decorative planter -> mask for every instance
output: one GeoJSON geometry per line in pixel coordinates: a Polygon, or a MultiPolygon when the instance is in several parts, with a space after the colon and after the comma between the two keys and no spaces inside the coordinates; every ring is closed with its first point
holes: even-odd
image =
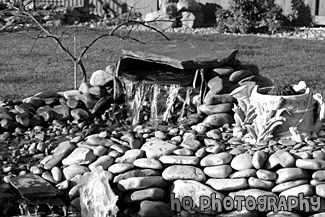
{"type": "Polygon", "coordinates": [[[256,85],[251,92],[250,100],[250,104],[256,108],[256,112],[257,114],[256,118],[257,126],[260,128],[267,126],[267,122],[272,118],[279,116],[285,117],[285,121],[280,125],[276,127],[273,133],[274,138],[292,137],[289,129],[291,127],[297,127],[298,133],[304,133],[311,134],[315,129],[315,119],[317,111],[315,106],[317,102],[313,97],[312,91],[308,87],[304,93],[299,95],[284,96],[266,95],[266,94],[272,87],[263,88],[259,88],[256,85]]]}

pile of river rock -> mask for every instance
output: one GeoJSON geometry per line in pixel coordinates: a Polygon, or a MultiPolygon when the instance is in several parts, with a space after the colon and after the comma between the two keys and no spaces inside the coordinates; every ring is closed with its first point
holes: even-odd
{"type": "Polygon", "coordinates": [[[246,82],[255,82],[267,86],[270,81],[259,74],[258,68],[253,65],[243,65],[236,68],[225,67],[214,69],[212,79],[208,81],[209,91],[198,109],[200,113],[193,113],[176,125],[160,125],[153,127],[145,125],[125,126],[105,112],[116,105],[112,102],[113,76],[111,68],[95,72],[90,79],[91,86],[84,83],[77,91],[51,92],[40,93],[21,102],[4,102],[0,108],[1,129],[0,164],[1,189],[10,182],[10,178],[28,173],[32,173],[40,176],[58,188],[66,192],[70,201],[69,210],[80,210],[80,188],[87,182],[91,172],[100,167],[109,172],[109,182],[115,193],[119,196],[118,205],[121,213],[127,215],[136,214],[144,217],[155,216],[171,216],[177,213],[171,211],[170,200],[171,193],[181,201],[185,197],[192,197],[194,214],[188,209],[180,212],[180,216],[301,216],[325,216],[325,136],[322,130],[316,138],[309,138],[300,143],[290,140],[272,140],[266,144],[249,144],[233,137],[231,125],[233,121],[231,109],[235,101],[229,94],[232,90],[246,82]],[[239,196],[251,196],[256,199],[260,196],[298,196],[300,192],[309,200],[319,197],[320,205],[315,212],[306,208],[302,211],[297,208],[277,215],[270,210],[261,211],[245,208],[239,211],[223,209],[221,212],[210,208],[201,211],[199,202],[202,195],[210,197],[213,192],[218,199],[239,196]]]}

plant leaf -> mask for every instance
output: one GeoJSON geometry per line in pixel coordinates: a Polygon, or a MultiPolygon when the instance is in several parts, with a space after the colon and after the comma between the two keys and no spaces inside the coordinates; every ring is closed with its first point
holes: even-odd
{"type": "Polygon", "coordinates": [[[253,126],[249,125],[245,125],[247,130],[249,133],[253,138],[253,139],[257,140],[258,137],[256,132],[253,126]]]}

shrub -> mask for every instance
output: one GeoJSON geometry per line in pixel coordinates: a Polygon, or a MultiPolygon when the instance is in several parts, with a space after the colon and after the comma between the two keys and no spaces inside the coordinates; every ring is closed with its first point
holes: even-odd
{"type": "Polygon", "coordinates": [[[291,3],[292,12],[287,16],[284,24],[290,26],[304,26],[308,27],[312,26],[312,19],[311,10],[309,6],[305,4],[304,0],[292,0],[291,3]]]}
{"type": "Polygon", "coordinates": [[[216,20],[219,30],[224,32],[243,33],[274,33],[282,24],[283,16],[281,7],[276,4],[273,0],[231,0],[230,3],[229,9],[221,9],[216,12],[216,20]]]}

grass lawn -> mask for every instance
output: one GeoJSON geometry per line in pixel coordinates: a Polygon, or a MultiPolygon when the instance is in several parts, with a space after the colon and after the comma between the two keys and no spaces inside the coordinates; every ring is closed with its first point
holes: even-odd
{"type": "MultiPolygon", "coordinates": [[[[325,45],[324,41],[297,39],[271,38],[252,36],[234,36],[218,34],[205,35],[185,34],[167,34],[172,40],[201,41],[209,41],[231,49],[235,48],[239,50],[237,57],[240,61],[257,64],[260,68],[260,73],[276,82],[286,81],[292,83],[296,83],[301,80],[306,81],[308,86],[322,92],[325,90],[325,78],[324,74],[325,68],[325,45]]],[[[25,35],[32,32],[24,32],[19,34],[15,33],[0,33],[0,99],[22,99],[44,90],[64,90],[73,88],[73,64],[69,57],[64,53],[53,43],[51,39],[41,39],[34,45],[35,41],[25,35]]],[[[87,71],[89,77],[93,71],[100,69],[105,69],[108,64],[114,64],[119,57],[121,48],[137,42],[127,40],[127,41],[111,37],[99,40],[89,51],[85,57],[84,61],[87,71]]],[[[79,52],[90,41],[105,30],[94,30],[80,29],[78,34],[77,43],[79,52]]],[[[139,39],[144,42],[149,43],[164,40],[164,38],[156,33],[140,32],[133,32],[132,36],[139,39]]],[[[73,37],[69,37],[63,41],[69,45],[71,50],[73,50],[73,37]]],[[[79,73],[79,82],[81,79],[81,74],[79,73]]],[[[61,27],[58,31],[62,31],[61,27]]]]}

